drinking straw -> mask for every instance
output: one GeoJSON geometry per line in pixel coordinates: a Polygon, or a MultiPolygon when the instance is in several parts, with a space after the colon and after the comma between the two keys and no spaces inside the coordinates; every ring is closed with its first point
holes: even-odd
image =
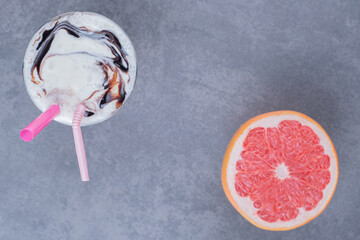
{"type": "Polygon", "coordinates": [[[83,104],[79,104],[76,109],[73,120],[72,125],[73,132],[76,151],[79,167],[82,181],[89,181],[89,177],[86,158],[86,154],[85,152],[83,140],[80,126],[81,120],[85,111],[85,107],[83,104]]]}
{"type": "Polygon", "coordinates": [[[20,131],[20,137],[25,141],[30,141],[41,131],[57,116],[60,111],[60,109],[58,105],[51,105],[49,109],[48,109],[39,116],[27,126],[25,128],[20,131]]]}

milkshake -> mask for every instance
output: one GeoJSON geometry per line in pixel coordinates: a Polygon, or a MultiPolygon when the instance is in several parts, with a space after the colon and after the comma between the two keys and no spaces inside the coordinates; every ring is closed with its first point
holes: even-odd
{"type": "Polygon", "coordinates": [[[76,108],[80,104],[85,105],[85,112],[80,126],[94,124],[106,120],[114,114],[127,100],[133,89],[136,77],[136,57],[132,43],[124,31],[113,21],[101,15],[87,12],[73,12],[60,15],[44,25],[34,34],[27,48],[24,60],[23,75],[27,91],[35,105],[43,112],[54,104],[58,104],[61,110],[54,120],[64,124],[71,125],[76,108]]]}

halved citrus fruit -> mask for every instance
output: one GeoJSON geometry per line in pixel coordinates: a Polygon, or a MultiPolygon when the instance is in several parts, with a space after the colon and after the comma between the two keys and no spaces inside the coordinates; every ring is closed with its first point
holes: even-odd
{"type": "Polygon", "coordinates": [[[262,229],[278,231],[294,229],[303,225],[317,217],[326,207],[330,201],[335,190],[338,178],[338,161],[336,151],[328,135],[320,125],[308,116],[294,111],[277,111],[263,114],[251,119],[238,129],[228,146],[224,158],[222,169],[222,184],[226,195],[231,203],[240,214],[254,225],[262,229]]]}

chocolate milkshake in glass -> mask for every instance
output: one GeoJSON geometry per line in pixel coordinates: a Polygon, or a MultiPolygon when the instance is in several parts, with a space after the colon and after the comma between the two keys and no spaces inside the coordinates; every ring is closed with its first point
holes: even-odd
{"type": "Polygon", "coordinates": [[[99,14],[87,12],[69,12],[56,17],[41,27],[34,35],[27,48],[24,60],[23,75],[27,91],[35,105],[43,112],[54,104],[59,104],[60,112],[54,120],[64,124],[71,125],[76,108],[80,104],[85,105],[85,112],[81,121],[81,126],[94,124],[105,120],[112,116],[123,104],[127,100],[133,89],[136,77],[136,57],[132,43],[124,31],[113,21],[99,14]]]}
{"type": "Polygon", "coordinates": [[[127,100],[133,89],[136,77],[136,57],[132,43],[124,31],[113,21],[101,15],[87,12],[69,12],[56,17],[41,27],[33,36],[27,48],[24,59],[23,72],[24,80],[27,91],[33,102],[43,113],[19,133],[23,141],[31,141],[52,119],[63,124],[72,125],[75,145],[82,181],[88,181],[89,177],[87,168],[86,157],[80,126],[95,124],[110,118],[127,100]]]}

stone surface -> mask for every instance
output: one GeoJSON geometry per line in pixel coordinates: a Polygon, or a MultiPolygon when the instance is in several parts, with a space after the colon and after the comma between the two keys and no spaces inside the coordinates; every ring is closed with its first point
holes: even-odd
{"type": "Polygon", "coordinates": [[[74,1],[16,0],[10,1],[0,0],[0,99],[2,103],[0,121],[0,239],[215,239],[360,239],[360,179],[360,123],[360,1],[239,0],[217,1],[144,1],[86,0],[74,1]],[[114,20],[129,34],[137,52],[139,70],[136,87],[129,100],[119,112],[106,122],[83,129],[91,181],[87,183],[81,183],[70,127],[53,122],[29,144],[20,140],[19,131],[38,115],[39,111],[27,96],[22,77],[22,60],[28,42],[35,31],[49,19],[61,13],[74,10],[98,12],[114,20]],[[232,135],[243,122],[260,113],[284,109],[300,111],[314,118],[327,130],[337,149],[339,157],[340,175],[337,190],[327,209],[316,219],[301,228],[284,233],[263,231],[253,226],[237,213],[225,197],[220,180],[223,153],[232,135]]]}

